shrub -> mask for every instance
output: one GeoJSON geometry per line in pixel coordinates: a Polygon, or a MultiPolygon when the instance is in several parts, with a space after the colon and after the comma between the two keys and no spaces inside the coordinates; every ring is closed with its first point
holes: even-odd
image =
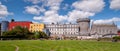
{"type": "Polygon", "coordinates": [[[117,36],[113,37],[113,39],[115,39],[120,40],[120,36],[117,36]]]}

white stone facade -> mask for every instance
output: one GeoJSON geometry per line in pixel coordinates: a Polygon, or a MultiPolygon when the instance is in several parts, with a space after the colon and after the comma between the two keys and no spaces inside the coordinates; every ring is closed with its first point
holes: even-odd
{"type": "Polygon", "coordinates": [[[79,33],[79,29],[77,24],[76,24],[46,24],[46,28],[49,29],[50,33],[51,31],[51,36],[60,36],[71,37],[75,37],[79,35],[78,31],[79,33]]]}
{"type": "Polygon", "coordinates": [[[97,24],[93,24],[90,31],[92,32],[89,34],[94,34],[95,33],[103,35],[108,34],[117,34],[117,32],[118,30],[116,25],[112,24],[100,24],[102,25],[97,24]]]}
{"type": "Polygon", "coordinates": [[[94,34],[96,38],[96,33],[98,36],[99,34],[101,38],[103,35],[110,34],[117,34],[117,32],[118,30],[116,25],[114,24],[92,24],[90,29],[90,19],[86,18],[84,19],[77,19],[77,24],[45,24],[46,29],[48,29],[50,33],[50,36],[54,36],[61,37],[63,36],[68,37],[72,37],[85,36],[94,36],[94,34]]]}

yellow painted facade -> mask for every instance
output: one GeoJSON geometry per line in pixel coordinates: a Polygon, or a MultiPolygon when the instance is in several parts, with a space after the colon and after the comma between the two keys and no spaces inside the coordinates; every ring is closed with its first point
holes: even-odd
{"type": "Polygon", "coordinates": [[[32,32],[43,31],[44,27],[44,24],[40,24],[34,23],[36,24],[32,23],[34,24],[30,24],[30,32],[32,32]]]}

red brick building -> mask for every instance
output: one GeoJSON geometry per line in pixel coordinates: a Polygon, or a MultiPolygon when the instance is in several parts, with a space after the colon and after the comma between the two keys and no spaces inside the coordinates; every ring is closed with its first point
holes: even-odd
{"type": "Polygon", "coordinates": [[[118,34],[120,37],[120,30],[118,30],[118,34]]]}
{"type": "Polygon", "coordinates": [[[30,28],[30,24],[33,22],[25,21],[13,21],[15,22],[10,22],[9,25],[8,30],[11,30],[15,28],[13,27],[19,26],[24,27],[29,29],[30,28]]]}

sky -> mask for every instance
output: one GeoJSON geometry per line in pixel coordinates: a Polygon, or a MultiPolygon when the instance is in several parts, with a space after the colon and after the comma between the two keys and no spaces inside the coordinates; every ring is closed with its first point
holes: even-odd
{"type": "Polygon", "coordinates": [[[15,19],[17,21],[31,21],[35,23],[53,23],[51,22],[56,23],[67,23],[71,22],[72,23],[76,23],[76,19],[81,18],[90,18],[92,23],[97,24],[102,24],[111,23],[115,22],[116,26],[117,24],[120,29],[120,0],[0,0],[0,20],[6,20],[10,21],[11,19],[15,19]]]}

